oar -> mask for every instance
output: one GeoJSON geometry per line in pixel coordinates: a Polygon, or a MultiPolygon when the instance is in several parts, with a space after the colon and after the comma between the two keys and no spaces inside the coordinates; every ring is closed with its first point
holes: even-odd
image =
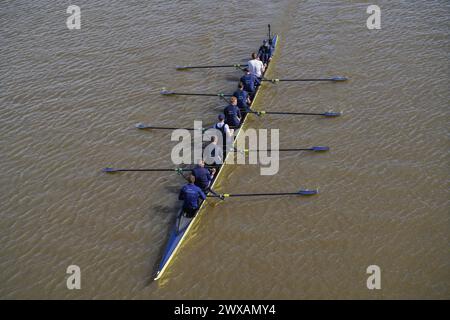
{"type": "Polygon", "coordinates": [[[296,192],[289,192],[269,193],[260,193],[228,194],[226,193],[219,196],[213,195],[207,195],[207,197],[218,197],[224,199],[224,198],[233,197],[244,197],[265,196],[280,196],[295,195],[299,195],[306,196],[318,194],[318,189],[302,189],[296,192]]]}
{"type": "Polygon", "coordinates": [[[244,68],[248,66],[249,65],[243,64],[245,65],[237,64],[232,64],[228,65],[222,65],[196,66],[192,66],[188,65],[184,66],[176,66],[176,69],[179,70],[198,69],[217,68],[227,68],[231,67],[238,68],[244,68]]]}
{"type": "Polygon", "coordinates": [[[336,77],[328,78],[308,79],[266,79],[264,78],[260,80],[263,81],[269,81],[273,83],[282,82],[290,82],[288,81],[297,82],[306,82],[325,81],[329,81],[336,82],[349,80],[345,77],[341,76],[334,76],[336,77]]]}
{"type": "Polygon", "coordinates": [[[252,111],[246,113],[251,113],[256,114],[259,116],[267,114],[278,115],[299,115],[316,116],[333,117],[337,117],[343,114],[341,113],[343,112],[336,112],[330,111],[322,113],[318,113],[298,112],[282,112],[264,111],[252,111]]]}
{"type": "MultiPolygon", "coordinates": [[[[141,123],[137,123],[135,126],[136,128],[144,130],[147,129],[149,129],[154,130],[152,129],[159,130],[175,130],[179,129],[192,130],[192,131],[197,130],[204,132],[209,129],[214,127],[211,126],[206,128],[197,128],[177,127],[165,127],[148,125],[141,123]]],[[[235,129],[240,128],[235,126],[234,126],[230,126],[229,125],[230,129],[235,129]]]]}
{"type": "Polygon", "coordinates": [[[162,90],[160,93],[163,95],[176,95],[195,96],[206,96],[225,97],[230,97],[233,95],[229,94],[219,93],[215,94],[203,93],[185,93],[170,91],[166,90],[162,90]]]}
{"type": "Polygon", "coordinates": [[[223,96],[220,96],[220,98],[227,102],[229,104],[231,104],[231,101],[223,96]]]}
{"type": "Polygon", "coordinates": [[[192,171],[192,169],[173,168],[173,169],[168,168],[156,169],[155,168],[149,169],[117,169],[109,167],[105,167],[107,168],[102,169],[102,172],[108,173],[123,172],[179,172],[177,173],[184,171],[192,171]]]}
{"type": "Polygon", "coordinates": [[[238,152],[246,152],[244,153],[253,152],[272,151],[288,152],[291,151],[308,151],[321,152],[328,151],[331,149],[327,146],[314,146],[310,148],[298,148],[270,149],[264,150],[258,149],[252,150],[246,149],[242,151],[238,150],[238,152]]]}
{"type": "Polygon", "coordinates": [[[197,128],[199,129],[193,128],[175,127],[164,127],[148,125],[141,123],[137,123],[135,126],[136,128],[141,129],[152,129],[159,130],[175,130],[179,129],[192,130],[199,130],[203,131],[206,129],[204,128],[197,128]]]}

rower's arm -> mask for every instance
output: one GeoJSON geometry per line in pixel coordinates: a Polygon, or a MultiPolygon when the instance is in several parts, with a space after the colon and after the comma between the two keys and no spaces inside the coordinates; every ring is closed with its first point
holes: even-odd
{"type": "Polygon", "coordinates": [[[199,193],[200,197],[204,200],[206,199],[206,196],[204,192],[200,189],[199,188],[199,193]]]}
{"type": "Polygon", "coordinates": [[[181,189],[179,195],[178,199],[180,200],[184,200],[184,194],[183,189],[181,189]]]}

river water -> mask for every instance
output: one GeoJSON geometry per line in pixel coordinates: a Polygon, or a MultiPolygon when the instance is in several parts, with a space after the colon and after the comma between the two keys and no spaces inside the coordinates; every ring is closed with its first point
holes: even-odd
{"type": "Polygon", "coordinates": [[[369,30],[366,26],[368,1],[246,1],[141,1],[79,0],[75,1],[21,0],[0,3],[1,44],[0,117],[1,152],[0,157],[0,298],[100,299],[117,298],[150,299],[317,299],[450,298],[449,203],[449,64],[448,1],[376,1],[381,8],[381,30],[369,30]],[[218,192],[251,192],[294,191],[302,187],[320,187],[320,194],[313,197],[228,199],[224,202],[212,201],[159,283],[151,280],[165,244],[178,206],[177,193],[184,181],[174,173],[128,173],[109,175],[100,172],[103,167],[145,168],[172,167],[170,131],[142,132],[133,127],[138,121],[163,126],[192,126],[194,120],[204,120],[206,125],[212,124],[223,102],[216,98],[192,97],[164,97],[159,94],[161,87],[186,92],[233,92],[240,72],[230,68],[176,72],[175,65],[241,63],[262,43],[268,22],[281,39],[269,77],[283,78],[346,76],[351,80],[344,83],[292,82],[264,85],[256,109],[305,112],[344,111],[341,118],[268,116],[248,120],[248,128],[280,129],[280,147],[331,146],[329,153],[282,153],[277,176],[260,176],[258,166],[228,166],[218,192]],[[68,30],[66,7],[71,3],[81,6],[81,30],[68,30]],[[73,264],[81,267],[81,290],[66,289],[66,268],[73,264]],[[381,270],[381,290],[367,290],[367,266],[376,264],[381,270]]]}

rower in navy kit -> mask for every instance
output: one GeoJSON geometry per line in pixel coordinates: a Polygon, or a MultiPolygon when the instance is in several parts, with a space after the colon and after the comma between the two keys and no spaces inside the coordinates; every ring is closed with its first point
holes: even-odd
{"type": "Polygon", "coordinates": [[[237,105],[241,112],[243,118],[247,112],[245,111],[249,111],[249,106],[251,103],[248,93],[244,90],[244,86],[242,82],[239,82],[238,89],[233,94],[233,96],[237,98],[237,105]]]}
{"type": "Polygon", "coordinates": [[[230,99],[230,104],[224,109],[225,121],[226,124],[231,127],[239,127],[241,123],[242,116],[239,108],[237,105],[237,98],[233,95],[230,99]]]}
{"type": "Polygon", "coordinates": [[[246,68],[245,70],[244,68],[245,75],[241,77],[240,81],[242,82],[244,86],[244,90],[248,93],[251,100],[253,100],[254,96],[256,92],[256,87],[260,85],[260,81],[255,75],[250,72],[248,68],[246,68]]]}
{"type": "Polygon", "coordinates": [[[222,137],[222,145],[223,155],[222,160],[224,161],[226,156],[227,146],[231,146],[234,132],[234,129],[230,129],[229,124],[228,126],[225,122],[225,118],[223,114],[219,114],[218,119],[220,121],[216,123],[213,127],[213,128],[217,130],[221,133],[222,137]]]}
{"type": "Polygon", "coordinates": [[[184,185],[180,191],[179,196],[179,200],[184,200],[183,207],[183,212],[186,217],[190,218],[194,217],[200,205],[201,201],[206,199],[206,195],[199,187],[195,185],[195,178],[192,174],[188,178],[188,184],[184,185]]]}
{"type": "Polygon", "coordinates": [[[267,65],[271,58],[272,54],[272,46],[271,44],[272,40],[270,39],[269,41],[265,40],[264,39],[263,44],[259,49],[258,54],[259,58],[265,66],[266,65],[267,65]]]}
{"type": "Polygon", "coordinates": [[[200,188],[203,192],[207,192],[210,186],[214,176],[216,169],[212,167],[211,172],[209,169],[205,168],[205,164],[204,160],[199,160],[197,165],[194,168],[191,173],[195,178],[195,185],[200,188]]]}

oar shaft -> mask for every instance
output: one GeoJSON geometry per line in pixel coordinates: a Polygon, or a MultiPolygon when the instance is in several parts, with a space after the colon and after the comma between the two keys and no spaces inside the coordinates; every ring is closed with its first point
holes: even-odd
{"type": "Polygon", "coordinates": [[[320,81],[336,81],[332,79],[262,79],[262,81],[282,82],[308,82],[315,81],[313,82],[320,81]]]}
{"type": "MultiPolygon", "coordinates": [[[[147,129],[154,130],[152,129],[161,130],[176,130],[180,129],[194,131],[196,130],[204,132],[209,129],[215,127],[211,126],[204,128],[197,128],[177,127],[165,127],[146,125],[141,125],[139,124],[135,126],[135,127],[142,130],[147,129]]],[[[241,128],[238,126],[229,126],[230,129],[236,129],[241,128]]]]}
{"type": "MultiPolygon", "coordinates": [[[[223,194],[222,196],[226,198],[229,197],[245,197],[264,196],[275,196],[294,195],[301,195],[297,192],[285,192],[283,193],[258,193],[238,194],[223,194]]],[[[221,196],[211,195],[207,195],[207,197],[219,197],[221,196]]]]}
{"type": "Polygon", "coordinates": [[[201,66],[179,66],[175,68],[179,70],[184,69],[199,69],[216,68],[229,68],[233,67],[237,68],[242,67],[247,67],[247,65],[235,64],[232,64],[228,65],[219,65],[201,66]]]}
{"type": "Polygon", "coordinates": [[[329,151],[330,148],[327,146],[312,146],[314,147],[306,148],[291,148],[271,149],[247,149],[234,151],[237,152],[245,153],[248,152],[259,152],[266,151],[264,152],[271,151],[315,151],[319,152],[324,151],[329,151]]]}
{"type": "Polygon", "coordinates": [[[264,114],[283,115],[309,115],[313,116],[322,115],[326,115],[323,113],[314,113],[296,112],[282,112],[264,111],[257,112],[255,111],[251,111],[253,112],[248,112],[246,113],[260,114],[264,114]]]}
{"type": "Polygon", "coordinates": [[[311,148],[292,148],[290,149],[270,149],[262,150],[264,149],[247,150],[249,152],[255,152],[278,151],[313,151],[313,149],[311,148]]]}
{"type": "Polygon", "coordinates": [[[237,194],[230,194],[227,196],[232,197],[238,197],[255,196],[269,196],[286,195],[298,195],[298,193],[296,192],[286,192],[284,193],[261,193],[237,194]]]}
{"type": "Polygon", "coordinates": [[[173,93],[170,95],[177,95],[194,96],[221,96],[221,94],[215,94],[199,93],[173,93]]]}
{"type": "Polygon", "coordinates": [[[312,115],[310,116],[319,115],[323,115],[323,113],[314,113],[296,112],[266,112],[266,114],[283,115],[312,115]]]}
{"type": "Polygon", "coordinates": [[[179,129],[190,130],[204,130],[201,128],[197,129],[193,128],[173,127],[164,127],[150,126],[146,126],[144,127],[139,128],[142,129],[148,129],[165,130],[175,130],[179,129]]]}
{"type": "Polygon", "coordinates": [[[328,81],[337,82],[349,80],[345,77],[341,76],[334,76],[336,77],[328,78],[316,78],[296,79],[271,79],[263,78],[262,81],[268,81],[276,83],[277,82],[309,82],[324,81],[328,81]]]}
{"type": "Polygon", "coordinates": [[[203,96],[220,97],[230,97],[233,95],[228,94],[224,94],[220,93],[216,94],[202,93],[193,93],[175,92],[172,92],[168,93],[161,93],[164,95],[176,95],[193,96],[203,96]]]}
{"type": "Polygon", "coordinates": [[[110,172],[169,172],[188,171],[192,171],[192,169],[169,169],[163,168],[159,169],[155,168],[156,169],[104,169],[103,171],[108,173],[108,172],[112,173],[110,172]]]}

